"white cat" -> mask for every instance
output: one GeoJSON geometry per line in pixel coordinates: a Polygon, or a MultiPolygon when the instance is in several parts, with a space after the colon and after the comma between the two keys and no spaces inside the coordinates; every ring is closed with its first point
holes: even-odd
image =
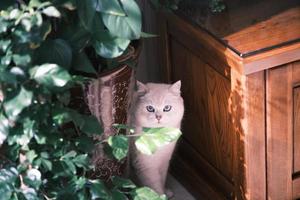
{"type": "MultiPolygon", "coordinates": [[[[131,114],[130,119],[132,127],[135,127],[135,134],[141,133],[143,127],[171,127],[180,129],[184,110],[183,100],[180,93],[181,82],[179,81],[171,85],[167,84],[159,84],[151,83],[145,84],[138,82],[137,84],[138,88],[133,100],[134,104],[130,110],[131,114]]],[[[131,176],[138,181],[141,186],[148,186],[160,194],[167,194],[168,197],[172,195],[171,191],[166,191],[165,186],[166,178],[170,160],[176,144],[176,141],[160,148],[152,155],[146,155],[139,152],[136,148],[133,141],[131,141],[130,150],[130,162],[133,169],[131,172],[131,176]]]]}

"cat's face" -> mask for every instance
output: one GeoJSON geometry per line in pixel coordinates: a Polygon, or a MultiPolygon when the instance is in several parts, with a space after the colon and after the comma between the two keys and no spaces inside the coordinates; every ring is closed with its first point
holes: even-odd
{"type": "Polygon", "coordinates": [[[156,84],[152,83],[144,84],[138,82],[138,100],[135,106],[134,116],[136,125],[144,127],[172,127],[179,128],[184,111],[183,100],[180,94],[180,90],[181,82],[179,81],[172,85],[164,84],[156,84]]]}

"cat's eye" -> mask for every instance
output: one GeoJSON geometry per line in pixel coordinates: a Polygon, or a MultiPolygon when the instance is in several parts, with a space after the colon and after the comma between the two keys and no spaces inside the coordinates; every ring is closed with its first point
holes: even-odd
{"type": "Polygon", "coordinates": [[[172,106],[170,105],[166,105],[163,110],[165,112],[169,112],[172,108],[172,106]]]}
{"type": "Polygon", "coordinates": [[[155,110],[153,106],[146,106],[147,111],[150,112],[155,112],[155,110]]]}

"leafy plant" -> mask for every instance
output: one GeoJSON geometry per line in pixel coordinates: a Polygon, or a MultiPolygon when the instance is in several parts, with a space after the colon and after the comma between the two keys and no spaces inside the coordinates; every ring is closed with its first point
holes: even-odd
{"type": "MultiPolygon", "coordinates": [[[[0,2],[0,148],[0,200],[68,199],[100,199],[119,200],[131,198],[136,200],[167,199],[164,195],[160,196],[148,188],[138,188],[129,180],[118,177],[112,178],[112,186],[106,185],[103,181],[90,179],[86,174],[93,169],[89,161],[89,156],[95,142],[91,136],[101,134],[102,130],[95,117],[82,114],[68,106],[70,101],[70,88],[81,85],[90,80],[82,76],[76,75],[75,71],[93,73],[97,71],[88,57],[95,52],[97,57],[110,58],[120,55],[125,51],[131,40],[141,37],[140,20],[140,11],[133,0],[122,1],[114,0],[88,0],[84,1],[64,0],[45,1],[41,0],[19,1],[4,1],[0,2]],[[79,19],[75,24],[71,19],[79,19]]],[[[144,152],[152,152],[161,145],[171,142],[179,137],[179,132],[173,129],[171,138],[166,136],[166,132],[171,130],[162,128],[158,130],[145,129],[146,134],[137,136],[144,152]]],[[[118,159],[124,158],[128,151],[128,137],[119,135],[108,139],[108,143],[112,148],[114,156],[118,159]]]]}

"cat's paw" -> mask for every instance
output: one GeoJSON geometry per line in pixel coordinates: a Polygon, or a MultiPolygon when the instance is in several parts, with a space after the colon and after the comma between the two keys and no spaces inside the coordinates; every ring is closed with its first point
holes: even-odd
{"type": "Polygon", "coordinates": [[[165,191],[165,193],[168,199],[170,199],[174,197],[174,194],[172,190],[168,188],[166,188],[165,191]]]}

